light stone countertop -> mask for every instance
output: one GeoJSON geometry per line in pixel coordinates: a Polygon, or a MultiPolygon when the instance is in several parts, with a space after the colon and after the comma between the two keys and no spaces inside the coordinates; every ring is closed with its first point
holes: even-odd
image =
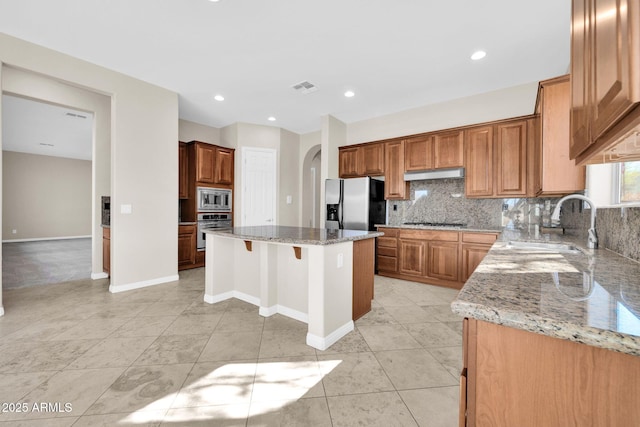
{"type": "Polygon", "coordinates": [[[205,233],[216,235],[229,236],[239,239],[248,240],[299,245],[328,245],[351,241],[375,238],[384,234],[380,232],[353,230],[331,230],[315,228],[294,227],[284,226],[257,226],[253,227],[237,227],[230,229],[218,231],[214,229],[206,229],[205,233]]]}
{"type": "Polygon", "coordinates": [[[468,317],[629,354],[640,356],[640,263],[626,258],[606,249],[585,249],[587,241],[577,240],[571,236],[553,235],[531,235],[513,230],[505,230],[465,285],[451,305],[453,312],[464,317],[468,317]],[[562,243],[576,245],[580,251],[571,253],[510,246],[509,241],[562,243]]]}

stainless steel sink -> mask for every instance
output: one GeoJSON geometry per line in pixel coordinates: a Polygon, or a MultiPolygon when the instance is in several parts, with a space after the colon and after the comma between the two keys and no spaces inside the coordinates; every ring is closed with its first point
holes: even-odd
{"type": "Polygon", "coordinates": [[[506,247],[515,248],[513,249],[538,250],[566,253],[580,253],[581,251],[575,246],[570,244],[554,243],[533,242],[515,241],[509,241],[506,247]]]}

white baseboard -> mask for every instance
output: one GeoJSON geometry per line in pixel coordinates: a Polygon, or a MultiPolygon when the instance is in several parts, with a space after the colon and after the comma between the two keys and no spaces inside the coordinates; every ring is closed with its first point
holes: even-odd
{"type": "Polygon", "coordinates": [[[114,286],[112,282],[109,287],[109,291],[112,293],[117,293],[146,287],[161,284],[180,280],[178,275],[173,275],[160,278],[150,280],[131,283],[122,285],[114,286]]]}
{"type": "Polygon", "coordinates": [[[230,291],[225,293],[213,295],[209,295],[205,294],[204,297],[204,302],[211,304],[214,304],[228,299],[233,298],[233,291],[230,291]]]}
{"type": "Polygon", "coordinates": [[[109,277],[107,273],[103,272],[99,273],[91,273],[91,279],[93,280],[104,279],[109,277]]]}
{"type": "Polygon", "coordinates": [[[4,310],[3,306],[0,306],[0,316],[3,316],[4,314],[4,310]]]}
{"type": "Polygon", "coordinates": [[[259,315],[263,316],[264,317],[269,317],[277,313],[278,313],[278,305],[273,305],[275,306],[267,307],[260,307],[259,310],[259,315]]]}
{"type": "Polygon", "coordinates": [[[251,295],[241,292],[237,291],[233,291],[233,297],[234,297],[243,301],[254,305],[259,307],[260,305],[260,299],[251,295]]]}
{"type": "Polygon", "coordinates": [[[277,312],[283,315],[308,324],[308,314],[280,305],[277,305],[277,312]]]}
{"type": "Polygon", "coordinates": [[[64,240],[75,239],[89,238],[93,237],[91,235],[87,235],[85,236],[67,236],[59,237],[39,238],[17,239],[12,239],[2,240],[2,243],[29,242],[36,241],[64,240]]]}
{"type": "Polygon", "coordinates": [[[354,329],[354,321],[350,321],[345,324],[334,331],[325,337],[321,337],[311,334],[312,333],[307,333],[306,341],[307,345],[311,346],[319,350],[323,351],[327,349],[336,342],[354,329]]]}

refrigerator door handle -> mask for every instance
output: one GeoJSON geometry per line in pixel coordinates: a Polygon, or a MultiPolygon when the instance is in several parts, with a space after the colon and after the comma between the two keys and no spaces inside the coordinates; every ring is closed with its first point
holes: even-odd
{"type": "Polygon", "coordinates": [[[343,229],[343,203],[341,202],[338,207],[338,219],[339,229],[343,229]]]}

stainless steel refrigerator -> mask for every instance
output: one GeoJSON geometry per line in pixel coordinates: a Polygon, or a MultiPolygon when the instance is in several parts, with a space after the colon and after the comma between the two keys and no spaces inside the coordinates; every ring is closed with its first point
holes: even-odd
{"type": "Polygon", "coordinates": [[[365,178],[335,179],[327,179],[325,187],[326,219],[326,229],[375,230],[374,224],[385,224],[386,218],[386,203],[384,199],[384,182],[367,177],[365,178]]]}

